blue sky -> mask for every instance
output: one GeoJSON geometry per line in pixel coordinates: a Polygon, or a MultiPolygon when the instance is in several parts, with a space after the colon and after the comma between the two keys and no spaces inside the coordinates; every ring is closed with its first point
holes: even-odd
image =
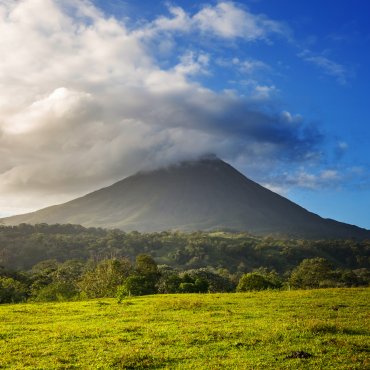
{"type": "Polygon", "coordinates": [[[370,77],[370,27],[368,21],[370,5],[367,1],[290,1],[286,0],[214,1],[91,1],[26,0],[21,2],[0,2],[0,27],[4,38],[0,48],[2,56],[9,46],[16,51],[0,63],[0,83],[7,88],[1,94],[4,103],[0,104],[0,153],[4,159],[0,166],[1,191],[0,202],[2,215],[24,212],[67,200],[113,182],[143,168],[151,168],[213,151],[249,177],[320,215],[369,228],[370,188],[370,125],[369,95],[370,77]]]}

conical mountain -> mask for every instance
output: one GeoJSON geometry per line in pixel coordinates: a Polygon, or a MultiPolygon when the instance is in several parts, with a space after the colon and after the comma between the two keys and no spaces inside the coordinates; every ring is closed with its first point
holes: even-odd
{"type": "Polygon", "coordinates": [[[228,164],[217,158],[204,158],[199,160],[185,162],[165,168],[135,174],[110,186],[63,204],[49,207],[32,213],[4,218],[0,222],[7,225],[23,223],[71,223],[97,227],[144,231],[182,230],[186,231],[201,230],[222,230],[244,231],[259,235],[274,235],[305,238],[370,238],[370,231],[346,224],[323,218],[304,209],[296,204],[250,180],[228,164]]]}

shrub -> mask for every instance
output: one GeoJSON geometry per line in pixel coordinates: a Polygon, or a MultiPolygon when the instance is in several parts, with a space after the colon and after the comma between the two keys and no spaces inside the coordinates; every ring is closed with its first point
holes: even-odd
{"type": "Polygon", "coordinates": [[[250,273],[244,274],[240,279],[236,290],[239,292],[252,291],[257,291],[276,288],[278,287],[265,276],[257,272],[252,272],[250,273]]]}
{"type": "Polygon", "coordinates": [[[83,275],[81,280],[78,285],[81,291],[86,294],[89,298],[112,297],[116,296],[117,287],[120,286],[132,271],[132,264],[126,259],[112,259],[101,261],[96,267],[88,271],[83,275]]]}
{"type": "Polygon", "coordinates": [[[179,287],[181,283],[181,279],[177,273],[173,271],[169,271],[164,273],[163,274],[161,270],[161,276],[157,284],[158,292],[159,293],[165,294],[178,293],[179,291],[179,287]]]}
{"type": "Polygon", "coordinates": [[[185,282],[181,283],[179,287],[179,291],[182,293],[205,293],[208,291],[209,285],[206,279],[198,278],[193,282],[185,282]]]}
{"type": "Polygon", "coordinates": [[[13,303],[20,302],[26,300],[28,294],[27,287],[21,282],[9,277],[0,277],[0,303],[13,303]]]}
{"type": "Polygon", "coordinates": [[[208,268],[200,268],[198,269],[186,270],[183,276],[187,275],[195,282],[196,279],[201,279],[207,281],[208,284],[207,291],[213,292],[230,292],[235,289],[235,285],[227,278],[215,272],[208,268]]]}
{"type": "Polygon", "coordinates": [[[318,288],[322,286],[328,286],[330,281],[330,284],[334,284],[332,281],[334,276],[333,273],[334,273],[330,264],[326,259],[320,258],[313,258],[311,259],[304,259],[300,264],[300,265],[293,270],[289,279],[290,285],[295,288],[304,288],[302,289],[318,288]]]}
{"type": "Polygon", "coordinates": [[[37,291],[32,299],[34,301],[42,301],[46,302],[57,301],[67,301],[72,299],[78,295],[78,292],[72,284],[55,282],[48,285],[44,287],[37,291]]]}
{"type": "Polygon", "coordinates": [[[122,295],[125,291],[127,295],[139,296],[143,295],[156,294],[156,289],[154,284],[153,286],[153,281],[142,275],[135,274],[128,277],[124,282],[120,288],[122,295]]]}
{"type": "Polygon", "coordinates": [[[116,296],[118,303],[120,303],[124,300],[123,299],[130,295],[130,293],[127,289],[125,285],[121,285],[117,287],[117,291],[116,296]]]}

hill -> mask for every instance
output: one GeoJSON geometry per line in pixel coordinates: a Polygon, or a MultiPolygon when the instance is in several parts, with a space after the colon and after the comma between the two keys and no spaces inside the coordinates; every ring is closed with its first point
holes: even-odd
{"type": "Polygon", "coordinates": [[[63,204],[49,207],[35,212],[1,219],[0,223],[6,225],[46,223],[52,224],[59,223],[64,224],[69,223],[87,226],[123,229],[127,231],[134,230],[145,232],[168,230],[192,231],[197,230],[225,230],[249,232],[258,235],[269,235],[305,238],[356,238],[361,239],[370,238],[370,231],[354,226],[323,218],[306,210],[298,205],[250,180],[228,164],[217,158],[204,158],[196,161],[190,161],[148,172],[141,172],[120,181],[110,186],[63,204]]]}

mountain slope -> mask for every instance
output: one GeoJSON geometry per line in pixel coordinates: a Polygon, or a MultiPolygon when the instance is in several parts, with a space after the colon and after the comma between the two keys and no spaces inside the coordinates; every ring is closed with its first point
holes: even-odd
{"type": "Polygon", "coordinates": [[[188,231],[195,230],[203,230],[226,229],[238,231],[246,231],[261,235],[271,234],[307,238],[348,238],[353,237],[362,239],[370,237],[370,231],[346,224],[322,218],[310,212],[250,180],[226,163],[216,158],[209,158],[191,162],[186,162],[166,168],[144,173],[138,173],[107,187],[61,205],[53,206],[28,214],[4,218],[0,222],[7,225],[23,223],[73,223],[83,225],[143,231],[158,231],[176,229],[188,231]]]}

